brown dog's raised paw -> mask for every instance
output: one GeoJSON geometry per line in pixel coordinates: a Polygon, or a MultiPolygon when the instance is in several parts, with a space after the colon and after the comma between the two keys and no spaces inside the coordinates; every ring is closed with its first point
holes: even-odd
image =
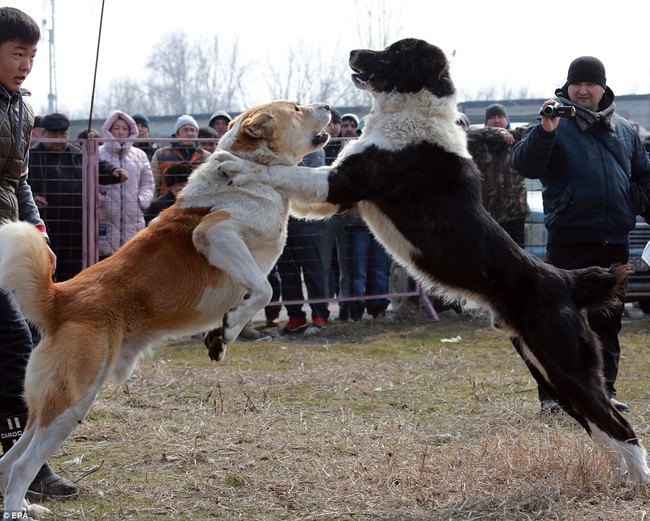
{"type": "Polygon", "coordinates": [[[225,354],[225,347],[223,343],[222,334],[222,328],[217,328],[206,333],[204,337],[204,343],[208,351],[210,359],[214,361],[220,361],[224,358],[225,354]]]}

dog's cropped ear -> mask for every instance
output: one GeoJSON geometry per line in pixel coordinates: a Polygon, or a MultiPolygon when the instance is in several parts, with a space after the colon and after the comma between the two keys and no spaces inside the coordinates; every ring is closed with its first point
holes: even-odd
{"type": "Polygon", "coordinates": [[[258,139],[265,137],[273,127],[274,117],[267,113],[259,113],[259,112],[244,120],[241,125],[242,131],[251,138],[258,139]]]}

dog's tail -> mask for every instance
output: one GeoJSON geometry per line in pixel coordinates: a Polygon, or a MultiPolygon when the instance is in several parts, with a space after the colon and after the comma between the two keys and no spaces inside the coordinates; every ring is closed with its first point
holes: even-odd
{"type": "Polygon", "coordinates": [[[615,306],[623,296],[626,279],[631,272],[627,264],[616,264],[608,268],[591,267],[583,269],[571,270],[572,284],[571,293],[574,304],[579,308],[585,308],[591,310],[603,309],[615,306]]]}
{"type": "Polygon", "coordinates": [[[0,288],[11,291],[15,294],[24,315],[31,323],[41,326],[45,323],[48,309],[53,305],[53,298],[55,294],[55,288],[52,278],[52,268],[46,244],[38,229],[31,224],[23,222],[12,222],[0,225],[0,288]]]}

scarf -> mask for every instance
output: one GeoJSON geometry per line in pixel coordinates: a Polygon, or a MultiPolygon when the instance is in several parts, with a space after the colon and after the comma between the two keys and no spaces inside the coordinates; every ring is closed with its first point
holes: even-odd
{"type": "Polygon", "coordinates": [[[600,121],[602,121],[606,128],[611,131],[614,131],[615,127],[614,115],[615,111],[615,103],[613,102],[606,108],[602,111],[594,112],[571,101],[562,95],[558,95],[557,98],[561,104],[573,106],[576,110],[576,114],[575,118],[579,128],[584,132],[600,121]]]}

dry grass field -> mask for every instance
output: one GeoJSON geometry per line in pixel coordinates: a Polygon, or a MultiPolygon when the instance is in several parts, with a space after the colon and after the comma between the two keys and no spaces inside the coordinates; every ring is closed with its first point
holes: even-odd
{"type": "MultiPolygon", "coordinates": [[[[609,464],[571,419],[541,421],[534,382],[504,335],[492,330],[484,317],[446,317],[437,322],[416,311],[391,321],[366,320],[357,324],[333,324],[314,337],[295,336],[232,345],[222,363],[211,362],[201,341],[186,340],[163,345],[143,361],[127,385],[105,387],[86,419],[51,461],[57,470],[80,484],[83,494],[74,501],[44,503],[55,512],[54,519],[79,520],[426,520],[645,520],[650,507],[650,490],[609,486],[609,464]],[[440,342],[460,335],[460,342],[440,342]]],[[[647,320],[633,320],[624,326],[619,396],[631,406],[630,420],[650,447],[650,398],[647,320]]]]}

